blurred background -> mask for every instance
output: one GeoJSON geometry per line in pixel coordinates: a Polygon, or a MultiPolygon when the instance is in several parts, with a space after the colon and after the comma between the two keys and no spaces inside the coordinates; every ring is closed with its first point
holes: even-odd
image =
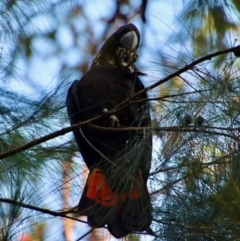
{"type": "MultiPolygon", "coordinates": [[[[151,85],[173,73],[195,60],[208,54],[239,45],[240,19],[240,0],[100,0],[1,0],[0,5],[0,170],[0,241],[42,241],[115,240],[104,228],[92,230],[87,226],[85,218],[64,212],[77,205],[87,176],[87,170],[77,149],[71,132],[45,142],[1,159],[1,154],[5,154],[14,149],[69,125],[65,104],[67,91],[73,81],[80,78],[87,71],[98,51],[106,39],[121,26],[131,22],[137,26],[141,34],[141,43],[137,67],[148,76],[141,79],[146,87],[151,85]]],[[[123,240],[131,241],[149,240],[174,241],[187,241],[238,240],[240,236],[240,163],[239,141],[240,115],[240,85],[239,60],[231,53],[210,58],[148,92],[151,104],[152,126],[154,134],[154,145],[151,173],[148,184],[154,208],[152,228],[157,237],[141,234],[131,234],[123,240]]]]}

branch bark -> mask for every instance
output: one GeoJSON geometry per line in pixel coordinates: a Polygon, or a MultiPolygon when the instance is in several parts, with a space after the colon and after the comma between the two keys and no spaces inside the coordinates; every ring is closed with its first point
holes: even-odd
{"type": "Polygon", "coordinates": [[[84,221],[77,218],[71,217],[66,215],[70,213],[76,213],[72,211],[60,212],[54,211],[47,209],[46,209],[31,205],[16,201],[16,200],[5,198],[0,198],[0,202],[5,203],[9,203],[7,204],[13,205],[20,206],[20,207],[35,211],[40,212],[46,214],[48,214],[52,216],[65,218],[73,220],[80,222],[86,223],[88,223],[84,221]]]}

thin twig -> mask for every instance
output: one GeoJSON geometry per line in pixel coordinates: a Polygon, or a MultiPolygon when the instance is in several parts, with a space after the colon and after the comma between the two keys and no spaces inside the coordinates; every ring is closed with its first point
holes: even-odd
{"type": "Polygon", "coordinates": [[[80,241],[81,240],[85,237],[89,235],[94,229],[93,227],[92,229],[91,229],[80,237],[75,241],[80,241]]]}
{"type": "Polygon", "coordinates": [[[183,177],[182,177],[173,181],[172,181],[168,183],[164,186],[161,188],[150,193],[151,198],[152,197],[157,194],[158,194],[166,189],[171,188],[171,185],[172,187],[175,183],[176,184],[181,181],[185,179],[187,177],[185,176],[183,177]]]}
{"type": "MultiPolygon", "coordinates": [[[[213,165],[225,165],[230,163],[230,161],[229,160],[225,161],[223,161],[224,159],[231,158],[232,155],[237,152],[233,152],[231,153],[226,155],[213,161],[209,162],[202,162],[200,163],[202,167],[205,167],[213,165]]],[[[150,173],[149,176],[153,176],[159,173],[161,173],[171,171],[178,169],[187,167],[191,167],[191,166],[195,165],[194,161],[193,163],[185,164],[181,164],[177,166],[173,166],[164,168],[160,168],[150,173]]]]}
{"type": "Polygon", "coordinates": [[[138,102],[153,101],[157,101],[157,100],[159,101],[169,98],[177,97],[182,96],[198,93],[207,92],[205,91],[210,91],[213,89],[206,89],[202,90],[198,90],[189,92],[186,92],[175,94],[166,95],[153,98],[141,99],[133,100],[129,102],[133,103],[138,102]]]}
{"type": "Polygon", "coordinates": [[[79,128],[79,131],[82,136],[89,145],[101,156],[106,160],[112,164],[116,166],[116,164],[110,160],[101,152],[95,147],[93,146],[83,133],[81,128],[79,128]]]}

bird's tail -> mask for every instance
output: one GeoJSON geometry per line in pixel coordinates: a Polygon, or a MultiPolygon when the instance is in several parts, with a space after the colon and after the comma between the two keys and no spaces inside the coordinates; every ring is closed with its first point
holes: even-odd
{"type": "Polygon", "coordinates": [[[117,188],[118,183],[113,184],[107,177],[102,169],[98,168],[94,168],[89,174],[83,193],[78,206],[79,215],[87,216],[89,225],[94,228],[99,228],[107,225],[110,232],[114,237],[119,238],[126,236],[126,235],[135,231],[144,231],[151,233],[150,225],[152,220],[152,208],[148,191],[145,183],[139,173],[132,180],[129,188],[117,188]]]}

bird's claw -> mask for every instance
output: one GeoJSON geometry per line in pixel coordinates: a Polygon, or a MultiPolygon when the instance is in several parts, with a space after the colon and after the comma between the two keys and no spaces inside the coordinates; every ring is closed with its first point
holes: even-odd
{"type": "Polygon", "coordinates": [[[118,118],[114,115],[112,115],[108,118],[110,118],[110,126],[113,127],[119,127],[120,126],[118,118]]]}
{"type": "MultiPolygon", "coordinates": [[[[110,127],[119,127],[120,125],[118,118],[114,115],[112,115],[108,117],[109,119],[108,118],[109,122],[108,123],[110,127]]],[[[105,107],[103,110],[103,115],[105,115],[109,112],[108,111],[105,107]]]]}

